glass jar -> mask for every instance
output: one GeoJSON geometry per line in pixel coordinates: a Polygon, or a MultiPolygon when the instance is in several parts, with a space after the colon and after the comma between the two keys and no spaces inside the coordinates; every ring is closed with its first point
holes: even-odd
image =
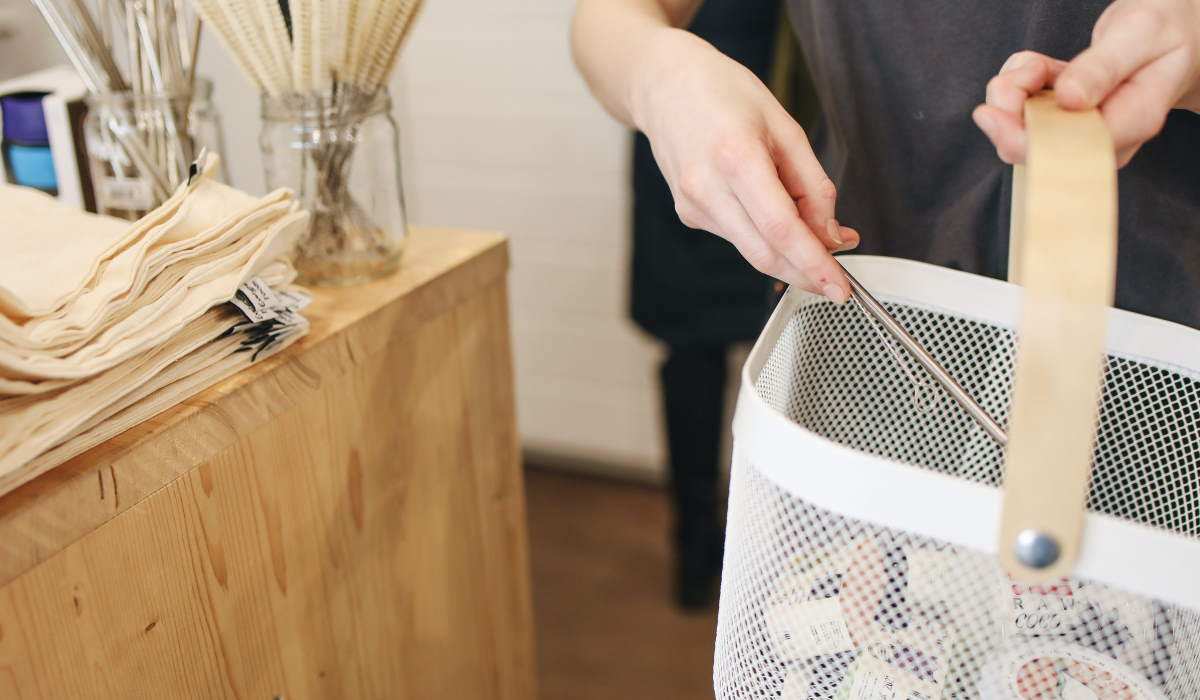
{"type": "Polygon", "coordinates": [[[391,101],[386,89],[369,95],[345,91],[262,97],[262,129],[260,137],[267,187],[290,187],[311,216],[308,231],[299,241],[293,261],[302,282],[315,285],[349,285],[367,281],[397,270],[407,229],[401,183],[398,128],[391,114],[391,101]]]}
{"type": "Polygon", "coordinates": [[[84,127],[90,173],[98,212],[135,221],[163,202],[187,178],[189,166],[203,149],[221,155],[223,148],[219,118],[212,104],[212,83],[198,77],[191,93],[137,93],[129,91],[93,94],[87,96],[88,112],[84,127]]]}

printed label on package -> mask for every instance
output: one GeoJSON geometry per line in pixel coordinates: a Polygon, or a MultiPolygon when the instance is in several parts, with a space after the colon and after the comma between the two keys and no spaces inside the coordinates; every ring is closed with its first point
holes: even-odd
{"type": "Polygon", "coordinates": [[[935,684],[923,681],[904,671],[891,666],[868,654],[863,654],[854,663],[839,688],[835,700],[939,700],[942,695],[935,684]]]}
{"type": "Polygon", "coordinates": [[[1066,578],[1056,583],[1029,585],[1006,580],[1001,597],[1001,604],[1004,609],[1004,633],[1007,638],[1018,636],[1060,636],[1066,634],[1078,624],[1082,612],[1087,606],[1087,602],[1080,588],[1066,578]]]}
{"type": "Polygon", "coordinates": [[[837,596],[829,598],[816,599],[798,603],[776,605],[767,611],[767,625],[777,651],[782,658],[802,659],[852,650],[854,646],[837,596]]]}
{"type": "Polygon", "coordinates": [[[241,284],[231,302],[245,314],[248,319],[254,322],[258,322],[278,318],[279,310],[285,307],[279,298],[261,278],[255,277],[241,284]]]}

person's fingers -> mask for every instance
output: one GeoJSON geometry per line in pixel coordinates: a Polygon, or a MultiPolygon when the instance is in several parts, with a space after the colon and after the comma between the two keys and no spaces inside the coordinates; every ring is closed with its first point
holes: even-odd
{"type": "Polygon", "coordinates": [[[861,241],[860,234],[854,229],[850,227],[840,225],[835,219],[831,219],[827,224],[827,229],[836,229],[836,232],[830,231],[826,234],[828,238],[834,238],[836,233],[836,237],[844,242],[837,249],[833,252],[844,252],[857,248],[861,241]]]}
{"type": "Polygon", "coordinates": [[[1163,34],[1173,29],[1168,24],[1168,19],[1150,3],[1125,3],[1113,7],[1113,15],[1095,30],[1092,45],[1069,62],[1056,81],[1056,96],[1059,104],[1066,109],[1086,109],[1098,106],[1120,85],[1140,68],[1163,55],[1174,46],[1173,42],[1162,41],[1163,34]]]}
{"type": "MultiPolygon", "coordinates": [[[[1182,84],[1187,70],[1185,57],[1173,54],[1158,59],[1134,74],[1117,88],[1099,107],[1113,137],[1118,166],[1126,165],[1142,144],[1160,131],[1167,114],[1176,100],[1175,86],[1182,84]]],[[[1006,163],[1020,163],[1024,161],[1028,143],[1023,121],[1018,116],[988,104],[976,108],[973,118],[995,146],[999,157],[1006,163]]]]}
{"type": "Polygon", "coordinates": [[[861,241],[858,232],[852,228],[841,225],[835,217],[825,218],[812,212],[810,202],[811,198],[801,197],[794,200],[798,214],[812,232],[830,252],[842,252],[851,250],[857,247],[861,241]],[[809,223],[808,219],[817,220],[823,219],[826,223],[815,228],[809,223]]]}
{"type": "Polygon", "coordinates": [[[1108,5],[1100,15],[1093,27],[1092,36],[1093,42],[1106,31],[1113,21],[1126,11],[1126,3],[1118,0],[1108,5]]]}
{"type": "Polygon", "coordinates": [[[987,83],[985,104],[976,108],[972,116],[979,127],[992,142],[1002,160],[1008,163],[1019,163],[1024,161],[1027,144],[1023,116],[1025,102],[1035,93],[1053,84],[1067,63],[1032,51],[1024,51],[1012,55],[1001,68],[1000,72],[987,83]]]}
{"type": "MultiPolygon", "coordinates": [[[[750,264],[762,273],[815,294],[824,295],[824,290],[792,265],[785,255],[775,250],[759,233],[754,223],[732,191],[714,171],[703,173],[690,173],[683,186],[671,186],[676,212],[683,223],[691,228],[708,231],[729,241],[750,264]]],[[[838,225],[831,218],[827,226],[839,226],[838,237],[844,242],[837,250],[851,250],[860,244],[860,235],[852,228],[838,225]]]]}
{"type": "Polygon", "coordinates": [[[1100,110],[1112,136],[1117,153],[1118,167],[1126,165],[1142,144],[1155,136],[1161,130],[1167,115],[1177,99],[1176,91],[1186,75],[1188,67],[1182,56],[1167,55],[1151,63],[1135,73],[1126,81],[1117,87],[1100,106],[1100,110]]]}
{"type": "Polygon", "coordinates": [[[829,250],[838,250],[847,243],[839,237],[840,228],[828,228],[828,222],[835,218],[836,188],[817,158],[803,129],[787,113],[783,113],[771,127],[771,154],[775,162],[780,182],[795,202],[800,215],[808,227],[820,237],[829,250]]]}
{"type": "Polygon", "coordinates": [[[706,172],[701,169],[683,169],[678,175],[667,175],[664,169],[673,199],[676,215],[684,225],[690,228],[712,231],[713,219],[709,215],[710,206],[706,203],[722,190],[719,177],[714,173],[706,172]]]}
{"type": "Polygon", "coordinates": [[[723,193],[714,198],[712,209],[717,217],[716,226],[748,262],[762,273],[815,294],[819,295],[823,294],[821,288],[810,280],[801,272],[783,255],[774,249],[759,233],[749,215],[731,190],[726,189],[723,193]]]}
{"type": "Polygon", "coordinates": [[[998,72],[1000,74],[1021,68],[1031,61],[1045,56],[1046,55],[1030,50],[1023,50],[1010,55],[1005,61],[998,72]]]}
{"type": "Polygon", "coordinates": [[[690,228],[708,231],[730,242],[749,263],[761,273],[800,287],[817,294],[821,293],[820,288],[814,286],[779,253],[773,250],[761,236],[740,203],[718,173],[712,170],[693,168],[684,172],[671,187],[676,212],[682,223],[690,228]]]}
{"type": "Polygon", "coordinates": [[[774,251],[784,256],[791,265],[834,302],[845,302],[850,296],[849,285],[840,267],[824,245],[801,219],[794,201],[781,182],[775,165],[765,149],[748,148],[736,153],[725,153],[719,165],[733,192],[753,223],[758,233],[774,251]]]}
{"type": "Polygon", "coordinates": [[[974,111],[972,116],[977,125],[992,142],[1001,160],[1009,164],[1023,163],[1027,152],[1028,138],[1022,120],[1015,115],[990,105],[980,105],[974,111]]]}
{"type": "Polygon", "coordinates": [[[848,251],[857,247],[861,241],[858,231],[841,225],[835,218],[837,190],[816,156],[804,131],[789,115],[785,115],[775,127],[773,137],[775,149],[773,154],[780,180],[788,193],[795,201],[798,213],[809,228],[824,244],[828,250],[836,252],[848,251]]]}
{"type": "Polygon", "coordinates": [[[1022,112],[1025,101],[1033,94],[1048,86],[1053,85],[1057,77],[1065,67],[1066,63],[1035,52],[1025,51],[1013,55],[997,75],[990,79],[986,87],[986,96],[985,103],[996,108],[1019,116],[1022,112]]]}

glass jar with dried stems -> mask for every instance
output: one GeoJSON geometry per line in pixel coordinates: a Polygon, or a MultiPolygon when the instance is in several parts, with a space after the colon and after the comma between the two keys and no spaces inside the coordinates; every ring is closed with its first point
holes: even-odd
{"type": "Polygon", "coordinates": [[[391,99],[386,89],[361,94],[348,87],[341,90],[274,96],[264,94],[261,103],[263,124],[260,139],[267,186],[292,188],[303,206],[311,213],[309,229],[297,245],[294,263],[304,284],[337,286],[361,283],[396,270],[407,230],[401,182],[398,127],[391,114],[391,99]]]}

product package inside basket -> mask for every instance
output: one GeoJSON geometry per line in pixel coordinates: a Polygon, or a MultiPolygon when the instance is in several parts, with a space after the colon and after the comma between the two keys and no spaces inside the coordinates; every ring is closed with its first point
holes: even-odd
{"type": "Polygon", "coordinates": [[[1059,111],[1045,94],[1031,100],[1025,115],[1031,138],[1028,162],[1019,173],[1008,283],[911,261],[865,256],[840,257],[848,270],[1006,432],[1007,442],[988,430],[855,302],[838,305],[794,288],[781,301],[746,363],[734,426],[734,452],[714,670],[715,695],[722,699],[936,700],[941,698],[1119,700],[1200,698],[1200,331],[1110,308],[1115,264],[1115,171],[1111,144],[1097,113],[1059,111]]]}

